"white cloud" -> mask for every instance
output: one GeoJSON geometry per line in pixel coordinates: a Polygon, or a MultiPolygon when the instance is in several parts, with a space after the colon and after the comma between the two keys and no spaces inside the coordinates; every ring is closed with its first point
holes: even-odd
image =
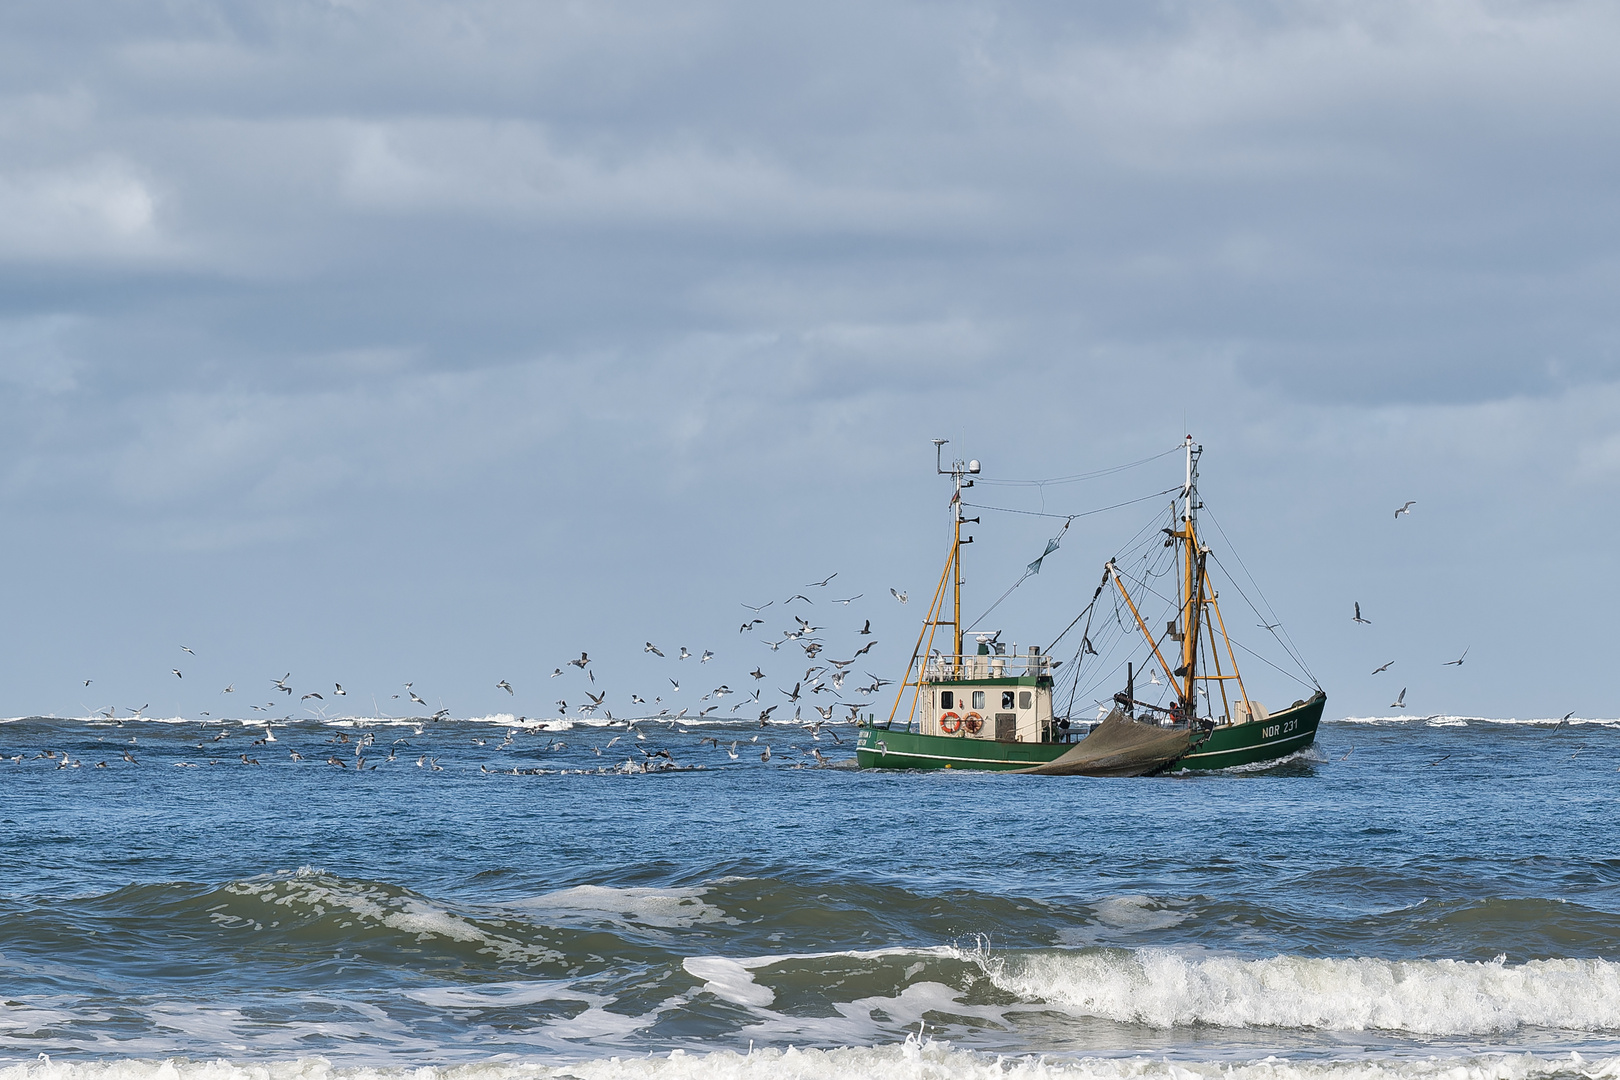
{"type": "Polygon", "coordinates": [[[117,158],[105,157],[64,168],[0,173],[0,259],[63,261],[91,258],[123,259],[159,254],[164,249],[157,225],[157,201],[148,183],[130,163],[117,158]]]}

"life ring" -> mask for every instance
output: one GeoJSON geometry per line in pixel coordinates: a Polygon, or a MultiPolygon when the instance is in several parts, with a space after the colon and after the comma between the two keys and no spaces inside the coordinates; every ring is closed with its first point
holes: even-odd
{"type": "Polygon", "coordinates": [[[940,726],[942,731],[947,734],[954,734],[959,731],[962,725],[962,721],[959,715],[953,711],[944,713],[940,719],[940,726]]]}
{"type": "Polygon", "coordinates": [[[969,712],[964,720],[964,724],[968,733],[976,736],[983,728],[983,720],[980,714],[976,712],[969,712]]]}

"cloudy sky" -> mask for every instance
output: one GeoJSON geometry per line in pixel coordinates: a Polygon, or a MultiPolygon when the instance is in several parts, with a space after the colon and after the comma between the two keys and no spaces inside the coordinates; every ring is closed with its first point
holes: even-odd
{"type": "MultiPolygon", "coordinates": [[[[583,648],[616,700],[666,677],[642,641],[719,654],[685,689],[763,664],[788,686],[798,665],[737,631],[741,604],[784,598],[832,571],[856,604],[815,611],[839,635],[873,619],[873,672],[896,678],[944,553],[947,487],[932,472],[936,436],[1001,480],[1067,477],[1160,453],[1191,431],[1203,446],[1206,499],[1343,715],[1381,714],[1402,685],[1417,713],[1617,716],[1607,617],[1620,603],[1612,562],[1620,516],[1620,167],[1620,13],[1586,2],[732,4],[328,2],[109,4],[54,0],[0,11],[0,505],[5,517],[0,713],[245,712],[286,671],[301,693],[339,681],[386,712],[406,681],[457,715],[546,712],[583,680],[546,676],[583,648]]],[[[1141,505],[1078,520],[1043,572],[997,611],[997,625],[1022,644],[1048,641],[1089,597],[1103,561],[1154,513],[1141,505]]],[[[1180,477],[1170,457],[1096,482],[977,488],[982,504],[1073,514],[1160,490],[1180,477]]],[[[987,607],[1055,530],[1052,519],[986,512],[969,559],[968,607],[987,607]]],[[[1295,686],[1265,678],[1261,701],[1292,699],[1295,686]]]]}

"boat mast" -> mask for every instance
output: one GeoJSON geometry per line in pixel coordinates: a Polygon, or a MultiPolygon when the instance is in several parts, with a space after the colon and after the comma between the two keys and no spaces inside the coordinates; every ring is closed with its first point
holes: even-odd
{"type": "Polygon", "coordinates": [[[953,590],[953,618],[951,622],[953,629],[953,666],[960,663],[960,658],[963,654],[963,636],[961,624],[960,599],[962,579],[961,550],[962,544],[974,542],[971,537],[965,540],[961,536],[961,526],[969,521],[977,522],[978,519],[965,519],[963,515],[962,490],[973,486],[973,480],[966,477],[980,472],[980,463],[976,460],[965,462],[956,459],[949,468],[943,467],[942,448],[949,440],[935,438],[936,454],[936,472],[953,478],[954,491],[951,506],[952,510],[953,540],[949,565],[953,590]]]}
{"type": "Polygon", "coordinates": [[[1201,447],[1195,447],[1189,434],[1185,440],[1185,472],[1181,527],[1175,535],[1183,548],[1184,568],[1182,622],[1182,666],[1174,674],[1182,677],[1182,702],[1184,715],[1191,720],[1197,712],[1196,664],[1200,630],[1203,619],[1204,557],[1197,531],[1197,460],[1201,453],[1201,447]]]}

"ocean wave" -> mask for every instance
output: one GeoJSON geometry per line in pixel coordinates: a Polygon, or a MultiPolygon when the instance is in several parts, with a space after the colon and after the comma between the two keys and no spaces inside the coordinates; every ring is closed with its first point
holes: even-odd
{"type": "Polygon", "coordinates": [[[1509,1032],[1528,1027],[1594,1032],[1620,1031],[1620,964],[1598,959],[1534,960],[1512,966],[1503,961],[1336,959],[1283,956],[1261,959],[1187,955],[1156,949],[1100,949],[1065,952],[1043,951],[1004,955],[968,952],[997,987],[1029,1001],[1057,1005],[1071,1014],[1162,1028],[1203,1025],[1233,1028],[1267,1027],[1345,1031],[1377,1030],[1419,1035],[1476,1035],[1509,1032]]]}
{"type": "Polygon", "coordinates": [[[603,1057],[553,1064],[489,1061],[449,1066],[338,1066],[320,1056],[268,1062],[125,1059],[78,1061],[39,1060],[0,1067],[0,1080],[757,1080],[1013,1080],[1615,1080],[1620,1077],[1620,1057],[1585,1057],[1577,1053],[1563,1055],[1503,1054],[1399,1060],[1296,1061],[1274,1056],[1247,1061],[997,1055],[956,1048],[946,1042],[924,1037],[893,1045],[823,1049],[777,1048],[691,1052],[677,1050],[655,1056],[603,1057]]]}

